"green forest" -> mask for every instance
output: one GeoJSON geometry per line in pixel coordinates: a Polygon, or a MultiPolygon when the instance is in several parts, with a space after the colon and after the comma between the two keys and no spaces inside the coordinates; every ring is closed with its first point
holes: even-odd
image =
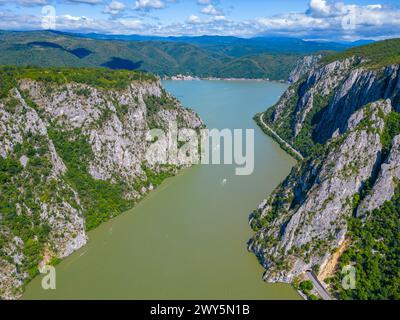
{"type": "MultiPolygon", "coordinates": [[[[38,272],[38,264],[42,259],[43,248],[48,239],[50,228],[48,224],[43,222],[40,218],[41,208],[36,200],[47,201],[51,198],[57,199],[54,187],[55,180],[48,182],[46,181],[49,175],[51,168],[46,138],[43,136],[28,134],[24,139],[24,143],[15,145],[13,155],[6,158],[0,157],[0,211],[2,215],[2,225],[11,231],[14,236],[18,236],[24,243],[24,247],[23,251],[25,258],[21,266],[21,270],[27,270],[30,278],[33,278],[38,272]],[[23,155],[27,155],[30,159],[24,169],[18,159],[23,155]]],[[[3,238],[0,238],[0,256],[6,260],[13,259],[3,251],[3,238]]]]}
{"type": "Polygon", "coordinates": [[[157,78],[153,75],[136,71],[120,70],[111,70],[103,68],[82,68],[52,67],[53,68],[31,67],[0,66],[0,98],[6,97],[11,89],[17,86],[18,81],[22,79],[29,79],[42,82],[49,86],[57,86],[73,82],[87,85],[104,89],[114,89],[121,90],[126,88],[133,81],[156,81],[157,78]]]}
{"type": "Polygon", "coordinates": [[[333,288],[340,299],[369,299],[373,300],[380,299],[400,299],[400,199],[400,187],[397,187],[395,194],[391,201],[388,201],[380,208],[368,213],[364,219],[354,217],[349,220],[349,234],[351,241],[351,246],[345,251],[341,257],[338,269],[342,270],[343,266],[352,265],[356,268],[356,276],[355,289],[351,289],[347,290],[343,289],[341,284],[342,278],[340,272],[331,280],[333,288]]]}
{"type": "MultiPolygon", "coordinates": [[[[72,34],[60,34],[53,32],[40,31],[28,32],[14,32],[0,31],[0,65],[7,65],[53,67],[101,68],[134,70],[152,73],[161,76],[171,76],[179,74],[187,74],[200,77],[243,78],[268,78],[274,80],[286,80],[298,59],[306,52],[313,52],[325,49],[329,49],[332,45],[326,45],[302,42],[300,46],[296,44],[288,44],[289,48],[283,47],[279,52],[272,41],[263,46],[261,42],[238,39],[232,43],[221,46],[217,38],[213,44],[193,43],[183,41],[169,41],[160,39],[156,41],[126,41],[90,39],[72,34]]],[[[337,51],[346,47],[336,44],[331,47],[337,51]]]]}

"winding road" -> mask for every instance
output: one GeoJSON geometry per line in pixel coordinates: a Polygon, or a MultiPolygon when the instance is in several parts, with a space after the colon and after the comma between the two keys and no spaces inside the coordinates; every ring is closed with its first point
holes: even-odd
{"type": "Polygon", "coordinates": [[[306,271],[306,273],[308,277],[312,282],[314,286],[314,287],[320,296],[323,300],[334,300],[325,288],[312,271],[306,271]]]}
{"type": "Polygon", "coordinates": [[[304,159],[300,152],[295,149],[287,142],[283,139],[270,127],[265,123],[262,116],[263,116],[263,113],[261,113],[259,117],[261,123],[274,135],[277,139],[283,143],[294,153],[302,160],[304,159]]]}

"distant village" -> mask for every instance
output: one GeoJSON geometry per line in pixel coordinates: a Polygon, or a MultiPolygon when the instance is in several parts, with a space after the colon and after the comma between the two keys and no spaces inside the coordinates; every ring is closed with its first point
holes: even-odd
{"type": "MultiPolygon", "coordinates": [[[[183,81],[193,81],[206,80],[215,81],[219,80],[232,81],[270,81],[270,79],[268,78],[251,79],[249,78],[226,78],[212,77],[208,77],[202,78],[190,75],[185,75],[179,74],[170,77],[166,76],[162,79],[164,80],[183,81]]],[[[274,82],[286,83],[288,81],[282,80],[278,80],[274,82]]]]}

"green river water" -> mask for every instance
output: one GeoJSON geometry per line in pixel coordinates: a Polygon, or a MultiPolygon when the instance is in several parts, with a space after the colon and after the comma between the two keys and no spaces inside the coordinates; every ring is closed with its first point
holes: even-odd
{"type": "Polygon", "coordinates": [[[261,132],[252,119],[253,115],[276,102],[287,86],[271,82],[243,81],[165,81],[166,89],[181,100],[184,105],[197,111],[209,128],[255,128],[255,170],[251,176],[235,176],[235,165],[200,165],[181,171],[178,176],[168,179],[156,190],[151,193],[133,209],[89,232],[89,241],[87,245],[64,260],[56,268],[56,290],[42,290],[40,275],[27,286],[23,299],[299,299],[298,295],[289,285],[277,284],[267,284],[261,280],[263,270],[255,256],[247,251],[246,243],[253,233],[248,225],[248,215],[278,184],[289,172],[295,161],[289,156],[272,140],[261,132]]]}

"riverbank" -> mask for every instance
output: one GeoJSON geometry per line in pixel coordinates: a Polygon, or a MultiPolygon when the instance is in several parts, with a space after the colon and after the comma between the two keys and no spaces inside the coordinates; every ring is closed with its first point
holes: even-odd
{"type": "Polygon", "coordinates": [[[168,81],[199,81],[203,80],[210,81],[242,81],[261,82],[269,82],[287,84],[288,82],[284,80],[272,80],[268,78],[231,78],[209,77],[199,77],[188,75],[174,75],[176,76],[167,77],[163,77],[163,80],[168,81]]]}

